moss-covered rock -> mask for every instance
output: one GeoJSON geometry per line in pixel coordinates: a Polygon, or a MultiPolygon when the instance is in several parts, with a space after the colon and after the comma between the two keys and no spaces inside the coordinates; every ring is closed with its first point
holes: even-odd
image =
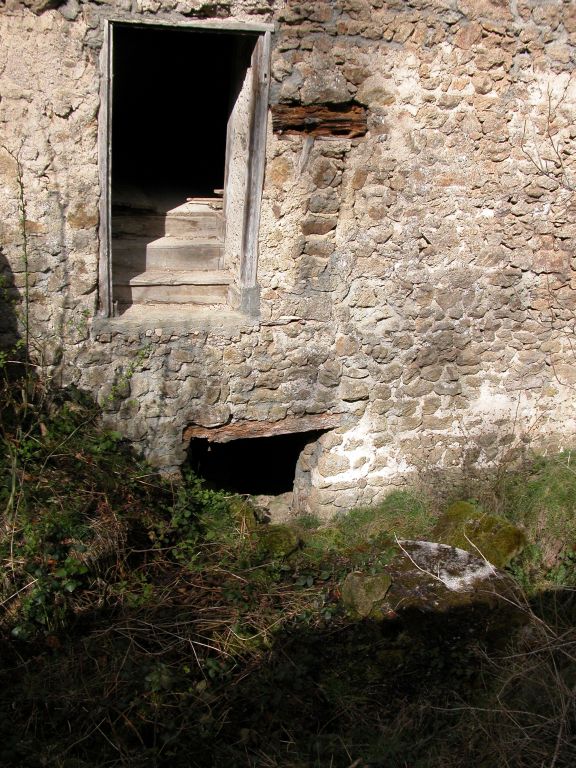
{"type": "Polygon", "coordinates": [[[259,548],[269,556],[275,558],[280,558],[287,557],[297,551],[301,546],[301,540],[297,532],[291,526],[280,524],[270,524],[260,526],[254,530],[257,538],[259,548]]]}
{"type": "Polygon", "coordinates": [[[386,573],[371,575],[359,572],[353,572],[348,574],[342,586],[341,594],[343,604],[350,613],[359,618],[382,618],[383,613],[381,607],[392,583],[390,575],[386,573]]]}
{"type": "Polygon", "coordinates": [[[469,502],[460,501],[451,505],[438,520],[431,537],[440,543],[466,550],[482,557],[495,566],[501,568],[509,564],[512,559],[522,551],[527,542],[524,532],[502,518],[482,512],[469,502]]]}

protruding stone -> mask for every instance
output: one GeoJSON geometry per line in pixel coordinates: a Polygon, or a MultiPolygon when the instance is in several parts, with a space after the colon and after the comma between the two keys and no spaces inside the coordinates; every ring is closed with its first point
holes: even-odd
{"type": "Polygon", "coordinates": [[[378,107],[386,107],[392,105],[395,100],[391,81],[385,80],[382,75],[372,75],[363,81],[359,87],[355,97],[358,102],[371,108],[378,107]]]}

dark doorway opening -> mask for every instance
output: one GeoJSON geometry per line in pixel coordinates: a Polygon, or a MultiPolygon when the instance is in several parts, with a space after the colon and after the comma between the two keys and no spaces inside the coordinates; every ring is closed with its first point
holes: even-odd
{"type": "Polygon", "coordinates": [[[196,29],[115,24],[113,40],[112,137],[112,202],[114,206],[149,209],[162,212],[181,204],[189,197],[213,197],[215,189],[222,189],[224,184],[227,122],[242,82],[237,73],[245,74],[255,39],[230,33],[200,31],[196,29]]]}
{"type": "Polygon", "coordinates": [[[296,466],[300,454],[306,445],[315,441],[324,433],[320,430],[256,438],[238,439],[223,443],[210,442],[206,439],[191,439],[189,450],[189,465],[196,474],[205,479],[210,486],[236,493],[255,495],[278,495],[293,491],[296,466]]]}

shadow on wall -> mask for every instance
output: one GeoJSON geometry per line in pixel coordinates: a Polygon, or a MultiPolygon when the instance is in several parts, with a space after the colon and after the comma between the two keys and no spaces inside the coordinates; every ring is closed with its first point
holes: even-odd
{"type": "Polygon", "coordinates": [[[20,335],[18,326],[17,307],[20,301],[20,293],[16,287],[13,272],[0,246],[0,353],[6,354],[8,360],[22,361],[25,351],[19,348],[20,335]]]}

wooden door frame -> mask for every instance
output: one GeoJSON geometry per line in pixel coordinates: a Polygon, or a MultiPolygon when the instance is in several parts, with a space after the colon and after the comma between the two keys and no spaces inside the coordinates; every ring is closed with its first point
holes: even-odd
{"type": "Polygon", "coordinates": [[[270,68],[271,34],[274,30],[274,24],[206,20],[171,22],[117,18],[104,19],[104,33],[100,59],[100,107],[98,123],[98,156],[100,189],[99,256],[99,316],[112,317],[114,313],[112,274],[112,217],[111,213],[112,197],[111,183],[112,179],[112,104],[114,25],[154,26],[181,29],[189,28],[211,32],[226,32],[234,34],[248,34],[257,37],[251,63],[252,79],[246,188],[242,227],[242,244],[238,285],[240,296],[240,310],[246,314],[257,315],[259,311],[259,290],[257,280],[258,250],[258,234],[260,219],[260,209],[264,178],[270,68]]]}
{"type": "Polygon", "coordinates": [[[260,301],[257,277],[258,255],[258,240],[266,155],[266,142],[270,69],[271,33],[267,31],[258,38],[252,57],[251,67],[252,71],[252,86],[250,110],[249,141],[246,198],[245,198],[239,285],[240,293],[240,310],[252,316],[258,315],[260,301]]]}
{"type": "Polygon", "coordinates": [[[99,241],[100,247],[99,258],[98,302],[100,315],[106,317],[112,316],[112,263],[111,240],[111,155],[112,145],[111,141],[112,127],[111,121],[112,113],[112,63],[113,49],[112,26],[109,20],[104,20],[103,43],[100,55],[100,104],[98,124],[98,164],[100,188],[99,213],[99,241]]]}

